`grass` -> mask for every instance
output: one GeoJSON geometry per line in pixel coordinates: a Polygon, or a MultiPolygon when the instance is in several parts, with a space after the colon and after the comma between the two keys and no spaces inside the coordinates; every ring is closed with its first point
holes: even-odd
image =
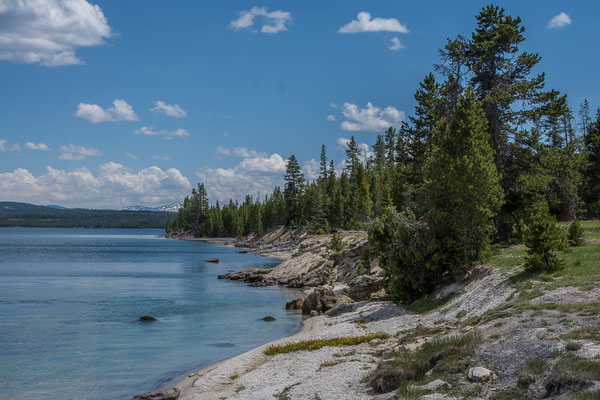
{"type": "Polygon", "coordinates": [[[596,326],[592,326],[594,327],[589,327],[581,328],[571,331],[561,336],[562,339],[583,340],[587,340],[594,341],[600,344],[600,327],[596,326]]]}
{"type": "Polygon", "coordinates": [[[525,370],[533,374],[540,374],[548,370],[549,366],[549,365],[544,359],[537,357],[536,357],[529,360],[525,363],[525,370]]]}
{"type": "Polygon", "coordinates": [[[423,381],[426,372],[433,368],[434,374],[426,379],[446,378],[448,374],[460,373],[470,366],[471,362],[470,358],[474,346],[482,340],[478,333],[468,333],[461,335],[453,335],[435,339],[425,343],[422,347],[414,351],[401,353],[389,360],[371,376],[371,386],[378,392],[388,392],[398,388],[398,393],[406,398],[414,397],[415,393],[413,386],[417,383],[423,381]]]}
{"type": "Polygon", "coordinates": [[[566,344],[565,349],[568,351],[578,351],[583,346],[579,343],[574,342],[570,342],[566,344]]]}
{"type": "Polygon", "coordinates": [[[452,293],[448,295],[440,298],[436,298],[433,294],[429,294],[422,297],[418,299],[409,305],[405,306],[406,310],[413,311],[419,313],[427,313],[435,310],[447,304],[450,300],[456,296],[456,293],[452,293]]]}
{"type": "Polygon", "coordinates": [[[590,381],[591,380],[600,380],[600,361],[587,359],[577,356],[573,353],[569,352],[565,352],[561,356],[559,360],[555,365],[554,370],[558,373],[564,375],[568,375],[580,380],[590,381]]]}
{"type": "Polygon", "coordinates": [[[273,355],[285,353],[290,353],[298,351],[311,351],[320,349],[327,346],[339,347],[346,346],[352,346],[369,342],[375,339],[387,339],[390,337],[387,333],[380,333],[370,334],[372,335],[349,337],[341,337],[330,339],[322,339],[310,340],[279,345],[270,345],[263,353],[267,355],[273,355]]]}

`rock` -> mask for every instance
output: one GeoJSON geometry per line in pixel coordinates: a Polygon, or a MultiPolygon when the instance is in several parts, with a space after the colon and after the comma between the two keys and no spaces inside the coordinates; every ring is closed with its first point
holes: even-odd
{"type": "Polygon", "coordinates": [[[490,380],[493,378],[494,374],[492,371],[486,368],[482,367],[473,367],[469,369],[468,374],[468,379],[472,381],[478,382],[482,382],[490,380]]]}
{"type": "Polygon", "coordinates": [[[312,310],[318,313],[322,313],[332,308],[336,305],[337,301],[336,295],[332,291],[322,287],[317,287],[304,301],[302,307],[302,313],[306,315],[310,315],[312,310]]]}
{"type": "Polygon", "coordinates": [[[267,322],[271,322],[277,320],[273,317],[271,316],[267,316],[262,319],[267,322]]]}
{"type": "Polygon", "coordinates": [[[390,299],[390,298],[385,289],[380,289],[380,290],[376,292],[371,294],[369,299],[372,300],[378,300],[385,301],[390,299]]]}
{"type": "Polygon", "coordinates": [[[446,390],[451,389],[451,385],[448,383],[440,379],[437,379],[425,385],[419,387],[420,389],[425,390],[436,391],[442,389],[446,390]]]}
{"type": "Polygon", "coordinates": [[[325,312],[325,316],[326,315],[330,317],[335,317],[351,311],[353,310],[353,304],[343,303],[337,305],[331,309],[325,312]]]}
{"type": "Polygon", "coordinates": [[[369,398],[372,400],[394,400],[398,399],[396,390],[388,393],[377,395],[373,397],[369,398]]]}
{"type": "Polygon", "coordinates": [[[231,272],[224,274],[218,276],[218,279],[236,280],[240,280],[249,283],[264,285],[271,285],[274,283],[265,279],[265,275],[269,273],[272,269],[253,268],[245,270],[238,272],[231,272]]]}
{"type": "Polygon", "coordinates": [[[140,322],[153,322],[157,319],[151,316],[145,315],[146,316],[141,316],[139,319],[140,322]]]}
{"type": "Polygon", "coordinates": [[[313,316],[318,316],[320,315],[319,312],[315,311],[317,310],[312,310],[309,315],[315,317],[313,316]]]}
{"type": "Polygon", "coordinates": [[[434,394],[429,394],[421,396],[419,399],[420,400],[451,400],[455,399],[454,397],[450,397],[446,395],[438,393],[432,393],[434,394]]]}
{"type": "Polygon", "coordinates": [[[299,298],[297,299],[296,299],[286,303],[286,307],[285,305],[286,310],[302,310],[303,300],[299,298]]]}
{"type": "Polygon", "coordinates": [[[353,278],[348,284],[348,288],[344,289],[345,294],[355,301],[368,300],[371,296],[371,294],[379,291],[383,282],[383,278],[367,275],[360,275],[353,278]]]}
{"type": "Polygon", "coordinates": [[[175,389],[164,390],[166,391],[157,390],[142,394],[134,396],[131,400],[177,400],[179,396],[178,390],[174,388],[175,389]]]}

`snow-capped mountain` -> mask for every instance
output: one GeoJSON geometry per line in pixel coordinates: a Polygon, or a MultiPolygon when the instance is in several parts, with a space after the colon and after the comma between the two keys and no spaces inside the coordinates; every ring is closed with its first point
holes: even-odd
{"type": "Polygon", "coordinates": [[[175,204],[165,205],[157,207],[150,207],[138,205],[121,208],[118,210],[123,211],[142,211],[165,212],[178,212],[178,210],[184,206],[180,202],[175,204]]]}

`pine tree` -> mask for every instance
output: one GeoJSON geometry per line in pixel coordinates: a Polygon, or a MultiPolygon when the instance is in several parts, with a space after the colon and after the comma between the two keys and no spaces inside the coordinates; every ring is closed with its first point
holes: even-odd
{"type": "Polygon", "coordinates": [[[328,177],[327,168],[326,147],[323,143],[321,147],[320,164],[320,177],[324,179],[328,177]]]}
{"type": "Polygon", "coordinates": [[[567,237],[569,245],[574,247],[583,245],[585,243],[583,230],[581,226],[580,222],[577,217],[575,217],[569,227],[568,233],[568,237],[567,237]]]}
{"type": "Polygon", "coordinates": [[[286,206],[287,224],[294,226],[300,226],[302,221],[301,198],[302,190],[304,183],[304,177],[299,164],[294,155],[291,155],[287,162],[285,175],[284,176],[285,184],[284,197],[286,206]]]}
{"type": "Polygon", "coordinates": [[[541,271],[551,271],[559,268],[563,265],[562,261],[558,258],[555,252],[564,248],[561,236],[556,224],[555,218],[549,215],[547,204],[544,202],[539,202],[536,206],[524,234],[524,242],[527,247],[527,253],[525,265],[526,270],[538,272],[541,271]]]}
{"type": "Polygon", "coordinates": [[[432,223],[438,233],[442,248],[444,264],[441,268],[451,270],[454,274],[471,266],[484,257],[489,249],[492,236],[495,230],[493,220],[503,201],[503,193],[499,183],[499,178],[494,161],[494,152],[490,145],[486,119],[481,106],[476,99],[473,91],[469,88],[464,96],[460,100],[453,118],[445,128],[437,130],[433,139],[436,149],[428,160],[425,169],[425,180],[423,195],[427,209],[426,219],[432,223]]]}

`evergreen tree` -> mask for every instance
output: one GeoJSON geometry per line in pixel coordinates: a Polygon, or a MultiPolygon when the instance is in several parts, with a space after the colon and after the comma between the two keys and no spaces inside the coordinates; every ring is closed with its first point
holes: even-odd
{"type": "Polygon", "coordinates": [[[563,249],[563,245],[561,236],[556,224],[555,218],[549,215],[548,208],[545,202],[541,202],[536,205],[533,214],[525,231],[524,242],[527,247],[527,253],[525,265],[525,269],[531,271],[551,271],[559,268],[563,265],[562,261],[558,258],[555,252],[563,249]]]}
{"type": "Polygon", "coordinates": [[[486,119],[481,106],[476,99],[473,91],[469,88],[464,96],[460,99],[455,113],[449,124],[436,132],[433,140],[436,149],[428,160],[425,169],[425,183],[423,189],[423,195],[427,209],[426,219],[432,223],[438,233],[444,260],[442,268],[455,274],[481,260],[488,251],[494,231],[493,219],[500,208],[503,200],[503,193],[499,183],[499,178],[494,162],[494,152],[490,145],[486,119]]]}
{"type": "Polygon", "coordinates": [[[285,176],[284,174],[285,185],[284,196],[286,207],[287,220],[286,223],[293,226],[300,226],[302,221],[301,198],[302,190],[304,183],[304,177],[299,164],[294,155],[291,155],[287,162],[285,176]]]}
{"type": "Polygon", "coordinates": [[[568,237],[567,237],[569,245],[574,247],[583,245],[585,243],[583,230],[579,221],[576,216],[569,227],[568,233],[568,237]]]}
{"type": "Polygon", "coordinates": [[[320,177],[324,179],[328,177],[327,168],[326,147],[323,143],[321,147],[320,164],[320,177]]]}

